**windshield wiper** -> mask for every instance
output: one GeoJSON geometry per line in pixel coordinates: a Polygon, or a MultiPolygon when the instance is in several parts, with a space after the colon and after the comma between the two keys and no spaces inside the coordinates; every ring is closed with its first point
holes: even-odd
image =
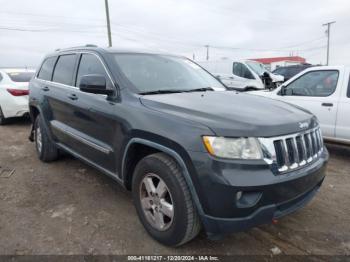
{"type": "Polygon", "coordinates": [[[196,92],[209,91],[213,91],[215,90],[211,87],[206,87],[204,88],[200,88],[184,90],[178,89],[171,89],[157,90],[141,92],[138,94],[143,95],[162,94],[178,93],[191,92],[196,92]]]}
{"type": "Polygon", "coordinates": [[[165,94],[176,93],[186,92],[186,90],[172,89],[166,89],[162,90],[158,90],[148,91],[138,93],[138,94],[143,95],[161,94],[165,94]]]}
{"type": "Polygon", "coordinates": [[[201,88],[191,89],[183,91],[184,92],[198,92],[209,91],[213,91],[215,90],[211,87],[203,87],[205,88],[201,88]]]}

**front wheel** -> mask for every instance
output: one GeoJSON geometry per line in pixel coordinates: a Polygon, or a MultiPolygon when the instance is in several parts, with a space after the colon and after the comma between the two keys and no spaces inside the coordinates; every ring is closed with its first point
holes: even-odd
{"type": "Polygon", "coordinates": [[[134,201],[138,215],[144,227],[151,236],[162,244],[170,246],[179,246],[191,240],[199,233],[201,226],[199,218],[188,188],[180,169],[175,161],[164,153],[157,153],[148,156],[141,160],[136,166],[133,177],[132,192],[134,201]]]}

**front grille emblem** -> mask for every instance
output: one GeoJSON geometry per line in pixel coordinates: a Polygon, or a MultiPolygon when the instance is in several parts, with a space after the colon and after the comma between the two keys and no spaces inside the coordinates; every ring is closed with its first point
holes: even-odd
{"type": "Polygon", "coordinates": [[[299,122],[299,128],[302,129],[307,129],[309,127],[309,123],[307,122],[299,122]]]}

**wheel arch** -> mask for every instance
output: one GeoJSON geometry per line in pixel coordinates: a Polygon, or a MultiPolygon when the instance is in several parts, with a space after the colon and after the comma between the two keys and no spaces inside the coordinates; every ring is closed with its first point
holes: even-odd
{"type": "MultiPolygon", "coordinates": [[[[35,120],[38,115],[44,115],[40,107],[35,104],[30,104],[29,107],[29,113],[32,124],[32,127],[30,133],[29,139],[32,143],[34,140],[34,130],[35,120]]],[[[49,124],[45,119],[44,117],[43,120],[43,125],[45,129],[48,133],[49,138],[50,138],[52,142],[53,140],[54,142],[53,137],[50,131],[49,124]]]]}
{"type": "Polygon", "coordinates": [[[33,105],[30,105],[29,108],[29,112],[30,118],[32,122],[33,124],[37,116],[41,113],[39,108],[33,105]]]}
{"type": "Polygon", "coordinates": [[[122,178],[124,182],[125,187],[129,190],[131,189],[131,182],[134,169],[138,161],[148,154],[142,156],[138,158],[136,163],[132,166],[128,166],[129,160],[132,154],[135,147],[140,146],[147,149],[150,154],[159,152],[164,153],[173,158],[177,163],[181,169],[182,173],[184,177],[191,194],[193,200],[200,216],[204,215],[204,212],[190,174],[189,169],[180,153],[176,151],[168,146],[163,145],[153,141],[142,138],[131,138],[125,148],[122,160],[122,164],[121,169],[122,173],[122,178]]]}

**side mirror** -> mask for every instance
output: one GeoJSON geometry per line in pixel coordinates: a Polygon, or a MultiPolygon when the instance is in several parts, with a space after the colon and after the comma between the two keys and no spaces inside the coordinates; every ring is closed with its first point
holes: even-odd
{"type": "Polygon", "coordinates": [[[83,92],[98,94],[113,95],[114,91],[110,89],[107,89],[105,76],[96,74],[92,74],[88,75],[85,75],[80,78],[79,89],[83,92]]]}

